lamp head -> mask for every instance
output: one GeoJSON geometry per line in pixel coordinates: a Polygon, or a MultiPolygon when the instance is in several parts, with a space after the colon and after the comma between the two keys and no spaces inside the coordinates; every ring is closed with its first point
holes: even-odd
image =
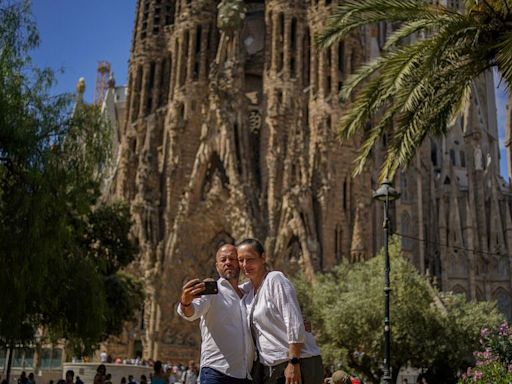
{"type": "Polygon", "coordinates": [[[388,201],[392,201],[396,200],[400,197],[400,193],[392,186],[392,182],[390,181],[384,181],[379,187],[376,191],[373,192],[373,198],[380,201],[386,201],[387,197],[388,201]]]}

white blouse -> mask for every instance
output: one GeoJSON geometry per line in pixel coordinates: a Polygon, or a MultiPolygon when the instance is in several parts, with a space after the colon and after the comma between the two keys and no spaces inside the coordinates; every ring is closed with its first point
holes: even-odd
{"type": "MultiPolygon", "coordinates": [[[[290,281],[279,271],[268,272],[256,296],[256,303],[253,313],[253,328],[255,332],[256,342],[260,357],[260,362],[268,366],[274,366],[289,360],[288,352],[289,344],[294,343],[302,343],[301,358],[305,358],[320,355],[320,351],[312,334],[305,331],[303,320],[295,289],[290,281]]],[[[254,290],[251,283],[247,283],[243,287],[245,294],[243,301],[247,308],[248,322],[255,300],[254,290]]]]}

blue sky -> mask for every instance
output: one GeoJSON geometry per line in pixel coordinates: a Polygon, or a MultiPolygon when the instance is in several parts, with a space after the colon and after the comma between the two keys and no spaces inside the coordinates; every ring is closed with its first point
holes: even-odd
{"type": "Polygon", "coordinates": [[[74,92],[77,81],[81,77],[86,78],[86,101],[93,101],[97,65],[99,61],[105,60],[110,62],[117,84],[125,84],[127,80],[128,63],[135,12],[135,6],[136,0],[32,0],[32,7],[33,13],[40,34],[41,44],[32,54],[34,63],[40,66],[47,66],[55,70],[64,70],[56,75],[58,82],[55,88],[55,93],[74,92]]]}
{"type": "Polygon", "coordinates": [[[506,115],[506,108],[508,96],[503,84],[500,80],[499,75],[495,74],[496,93],[496,97],[498,118],[498,128],[500,144],[500,153],[501,157],[500,162],[500,172],[503,177],[508,181],[508,167],[506,159],[506,152],[504,144],[505,135],[506,115]]]}
{"type": "MultiPolygon", "coordinates": [[[[135,6],[136,0],[33,0],[33,12],[41,37],[41,44],[32,54],[35,63],[39,66],[48,66],[55,70],[63,70],[57,74],[58,83],[55,88],[55,93],[74,92],[76,83],[80,77],[85,77],[87,86],[85,97],[86,101],[92,102],[98,61],[106,60],[110,62],[117,84],[126,84],[128,64],[135,12],[135,6]]],[[[507,99],[504,89],[497,89],[497,98],[501,159],[501,173],[508,180],[507,166],[503,141],[505,133],[505,107],[507,99]]]]}

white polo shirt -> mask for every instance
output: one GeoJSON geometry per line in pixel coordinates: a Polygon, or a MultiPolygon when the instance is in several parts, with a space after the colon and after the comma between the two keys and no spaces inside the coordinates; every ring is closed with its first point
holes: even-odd
{"type": "Polygon", "coordinates": [[[236,291],[226,279],[220,277],[218,281],[219,293],[215,295],[205,295],[191,301],[195,313],[190,317],[185,316],[180,305],[178,305],[177,313],[189,322],[200,318],[200,328],[202,337],[200,366],[212,368],[229,376],[241,379],[249,378],[254,358],[255,351],[250,331],[248,327],[246,309],[236,291]]]}

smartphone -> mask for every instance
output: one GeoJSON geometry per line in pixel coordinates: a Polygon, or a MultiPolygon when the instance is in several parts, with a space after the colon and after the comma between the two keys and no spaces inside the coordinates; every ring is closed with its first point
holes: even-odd
{"type": "Polygon", "coordinates": [[[201,295],[207,295],[218,294],[218,288],[217,281],[204,281],[203,283],[205,284],[205,288],[201,293],[201,295]]]}

